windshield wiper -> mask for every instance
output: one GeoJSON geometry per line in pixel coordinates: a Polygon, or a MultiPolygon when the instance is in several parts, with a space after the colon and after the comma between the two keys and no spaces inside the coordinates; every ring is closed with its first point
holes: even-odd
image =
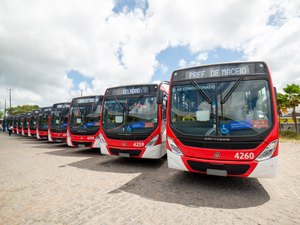
{"type": "Polygon", "coordinates": [[[243,79],[242,75],[240,78],[239,76],[239,79],[235,82],[234,86],[230,89],[221,102],[221,104],[224,104],[235,90],[242,81],[243,79]]]}
{"type": "Polygon", "coordinates": [[[114,96],[118,104],[119,104],[123,111],[124,113],[126,111],[124,107],[116,96],[114,96]]]}
{"type": "Polygon", "coordinates": [[[201,88],[195,81],[191,80],[190,81],[191,83],[197,90],[202,96],[209,104],[212,104],[212,100],[210,98],[201,88]]]}

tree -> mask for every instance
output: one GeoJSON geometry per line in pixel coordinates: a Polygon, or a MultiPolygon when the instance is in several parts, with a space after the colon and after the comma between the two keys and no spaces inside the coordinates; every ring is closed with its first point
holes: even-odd
{"type": "Polygon", "coordinates": [[[297,134],[297,126],[296,109],[295,111],[296,107],[300,104],[300,86],[295,84],[290,84],[292,85],[288,85],[284,88],[282,89],[285,91],[286,95],[286,106],[293,109],[292,114],[292,118],[295,124],[295,130],[297,134]]]}
{"type": "Polygon", "coordinates": [[[0,112],[0,119],[3,118],[4,113],[1,111],[0,112]]]}
{"type": "MultiPolygon", "coordinates": [[[[277,96],[277,109],[279,117],[279,121],[280,121],[280,117],[281,119],[283,109],[287,107],[288,103],[287,105],[287,96],[286,94],[278,93],[277,96]]],[[[279,127],[280,130],[280,125],[279,127]]],[[[278,123],[280,124],[280,122],[278,123]]]]}
{"type": "Polygon", "coordinates": [[[30,112],[36,109],[39,109],[39,106],[37,105],[22,105],[20,106],[12,107],[9,109],[7,109],[8,114],[11,115],[15,115],[23,113],[30,112]]]}

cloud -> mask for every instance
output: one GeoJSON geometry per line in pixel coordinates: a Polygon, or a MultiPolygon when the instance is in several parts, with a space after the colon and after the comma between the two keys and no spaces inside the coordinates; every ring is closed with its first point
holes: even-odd
{"type": "Polygon", "coordinates": [[[187,62],[183,59],[180,59],[178,64],[180,68],[189,67],[198,66],[202,64],[204,64],[202,63],[208,59],[208,53],[201,53],[197,55],[194,60],[190,61],[191,62],[187,62]]]}
{"type": "Polygon", "coordinates": [[[187,1],[179,0],[175,2],[170,0],[158,1],[135,1],[134,6],[126,7],[121,6],[118,12],[114,10],[118,2],[110,0],[97,1],[69,0],[37,1],[33,0],[21,1],[1,0],[0,5],[0,93],[1,99],[7,98],[7,88],[14,88],[13,104],[21,104],[34,103],[43,106],[62,101],[69,101],[72,97],[80,95],[80,87],[75,87],[72,78],[68,77],[68,71],[74,70],[91,80],[91,84],[83,83],[84,94],[103,94],[107,87],[137,83],[149,83],[157,69],[165,72],[172,66],[163,64],[156,60],[156,55],[169,47],[186,46],[196,58],[190,62],[182,60],[178,61],[179,66],[187,66],[202,63],[206,60],[212,50],[220,48],[244,52],[244,59],[255,60],[265,60],[270,66],[275,85],[283,86],[292,80],[299,81],[300,70],[298,66],[299,61],[299,12],[300,7],[297,1],[278,0],[272,1],[247,0],[243,1],[233,0],[187,1]]]}

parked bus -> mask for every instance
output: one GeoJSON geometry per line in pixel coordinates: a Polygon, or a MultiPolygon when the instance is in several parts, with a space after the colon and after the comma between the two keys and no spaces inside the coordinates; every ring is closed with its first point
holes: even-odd
{"type": "Polygon", "coordinates": [[[28,121],[28,135],[29,137],[36,136],[36,128],[37,118],[40,111],[39,109],[35,110],[32,111],[28,121]]]}
{"type": "Polygon", "coordinates": [[[52,107],[51,106],[49,107],[43,107],[41,108],[39,113],[37,117],[36,132],[37,139],[41,139],[48,138],[48,128],[49,118],[51,111],[52,107]]]}
{"type": "Polygon", "coordinates": [[[13,127],[13,133],[17,133],[17,128],[18,116],[20,115],[15,115],[14,114],[12,123],[13,127]]]}
{"type": "Polygon", "coordinates": [[[171,78],[170,90],[168,103],[167,136],[167,155],[169,168],[194,172],[203,173],[210,175],[250,177],[274,177],[276,173],[279,135],[275,93],[268,67],[265,62],[242,62],[210,65],[183,69],[174,71],[171,78]]]}
{"type": "Polygon", "coordinates": [[[3,130],[6,131],[8,131],[11,121],[11,116],[5,116],[3,119],[3,123],[2,127],[3,125],[3,130]]]}
{"type": "Polygon", "coordinates": [[[28,136],[29,122],[29,120],[31,116],[31,112],[28,112],[24,114],[23,122],[22,131],[22,135],[24,136],[28,136]]]}
{"type": "Polygon", "coordinates": [[[51,110],[48,127],[49,127],[48,136],[48,140],[52,142],[66,142],[67,136],[67,128],[68,116],[70,105],[69,101],[64,103],[58,103],[53,105],[51,110]]]}
{"type": "Polygon", "coordinates": [[[17,130],[16,128],[17,134],[22,134],[23,120],[25,115],[26,114],[22,113],[18,116],[17,121],[17,130]]]}
{"type": "Polygon", "coordinates": [[[69,114],[67,137],[67,142],[69,146],[78,147],[83,147],[100,148],[100,142],[98,137],[100,130],[100,115],[102,104],[103,96],[97,95],[99,96],[89,96],[74,98],[71,103],[69,114]]]}
{"type": "Polygon", "coordinates": [[[101,153],[105,154],[125,157],[146,158],[161,158],[166,154],[165,145],[165,127],[166,103],[168,92],[168,83],[163,83],[159,85],[155,84],[135,85],[116,87],[107,89],[104,96],[100,130],[100,139],[101,153]],[[163,95],[164,97],[164,105],[163,102],[163,95]]]}

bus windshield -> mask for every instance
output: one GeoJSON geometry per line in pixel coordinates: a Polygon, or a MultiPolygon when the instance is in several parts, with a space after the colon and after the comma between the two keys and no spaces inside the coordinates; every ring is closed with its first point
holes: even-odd
{"type": "Polygon", "coordinates": [[[184,134],[200,136],[243,136],[258,135],[266,131],[272,126],[271,105],[269,86],[266,80],[246,80],[240,79],[233,81],[202,83],[197,80],[182,84],[178,83],[173,85],[171,99],[171,104],[170,125],[176,130],[184,134]]]}
{"type": "Polygon", "coordinates": [[[78,99],[72,102],[72,104],[70,110],[70,122],[69,126],[72,133],[77,132],[84,132],[95,131],[95,133],[99,130],[100,122],[100,117],[101,107],[102,102],[99,101],[99,97],[96,102],[95,98],[92,98],[93,102],[88,102],[80,103],[80,100],[84,100],[82,99],[78,99]]]}
{"type": "Polygon", "coordinates": [[[59,129],[66,130],[67,126],[68,119],[69,107],[63,107],[62,105],[58,105],[60,106],[53,108],[52,113],[51,119],[50,122],[50,128],[53,129],[59,129]]]}
{"type": "Polygon", "coordinates": [[[30,129],[34,130],[35,128],[36,130],[36,121],[38,113],[38,111],[35,111],[31,114],[29,122],[30,129]]]}
{"type": "Polygon", "coordinates": [[[48,117],[51,111],[51,108],[43,108],[40,113],[38,117],[38,129],[42,131],[47,131],[48,129],[48,117]]]}
{"type": "Polygon", "coordinates": [[[27,113],[29,114],[26,114],[23,120],[23,127],[24,129],[28,129],[29,122],[31,115],[31,113],[27,113]]]}
{"type": "Polygon", "coordinates": [[[21,128],[23,125],[23,120],[24,116],[22,115],[21,114],[18,118],[17,123],[18,128],[21,128]]]}
{"type": "Polygon", "coordinates": [[[103,127],[104,131],[111,133],[131,134],[138,133],[143,133],[148,132],[152,130],[157,126],[158,118],[158,109],[155,95],[149,95],[146,96],[142,95],[136,95],[134,96],[126,97],[122,96],[118,97],[114,96],[109,97],[104,101],[103,118],[103,127]]]}

